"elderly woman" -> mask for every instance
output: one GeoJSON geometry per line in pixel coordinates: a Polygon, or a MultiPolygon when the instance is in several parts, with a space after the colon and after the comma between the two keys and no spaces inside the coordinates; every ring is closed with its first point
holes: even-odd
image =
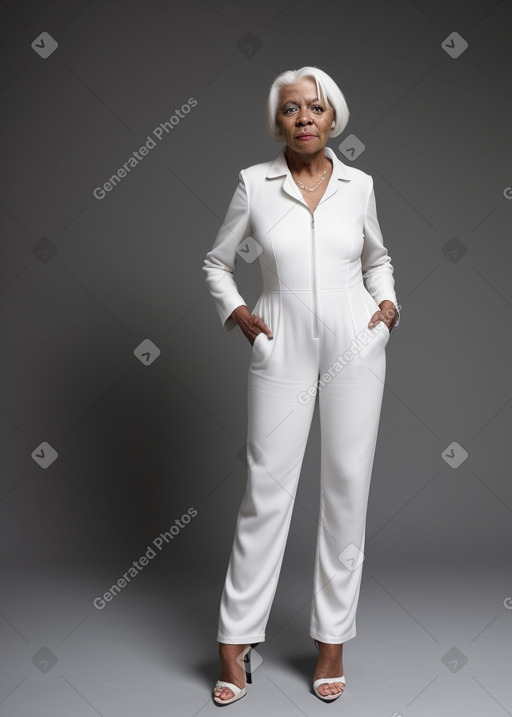
{"type": "Polygon", "coordinates": [[[345,129],[349,115],[345,98],[336,83],[318,67],[280,73],[271,86],[266,109],[266,125],[273,138],[285,143],[275,160],[243,169],[224,222],[204,263],[207,283],[225,331],[239,327],[252,346],[248,377],[247,487],[240,509],[221,603],[218,636],[222,672],[213,693],[216,704],[226,705],[244,697],[250,677],[250,649],[265,640],[265,631],[278,580],[307,439],[318,396],[321,433],[320,509],[310,630],[319,652],[312,690],[320,699],[331,701],[342,695],[345,684],[342,656],[343,643],[356,636],[356,613],[361,581],[367,504],[385,377],[385,347],[398,316],[392,265],[379,229],[372,177],[340,161],[326,143],[345,129]],[[264,289],[251,313],[233,278],[238,251],[258,251],[264,289]]]}

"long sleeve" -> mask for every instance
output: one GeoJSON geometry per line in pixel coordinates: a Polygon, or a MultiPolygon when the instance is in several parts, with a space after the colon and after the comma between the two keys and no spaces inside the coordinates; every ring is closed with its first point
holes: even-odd
{"type": "Polygon", "coordinates": [[[202,268],[206,273],[206,281],[223,326],[226,331],[232,331],[237,325],[231,316],[232,311],[240,305],[246,305],[245,301],[239,292],[233,277],[237,259],[236,249],[251,232],[249,216],[249,204],[247,192],[242,170],[239,175],[239,182],[229,206],[223,223],[218,233],[212,248],[207,254],[202,268]]]}
{"type": "Polygon", "coordinates": [[[378,305],[385,300],[390,300],[398,307],[394,286],[393,267],[386,248],[383,242],[383,238],[377,216],[375,194],[372,180],[366,208],[364,226],[364,242],[362,254],[362,268],[364,284],[378,305]]]}

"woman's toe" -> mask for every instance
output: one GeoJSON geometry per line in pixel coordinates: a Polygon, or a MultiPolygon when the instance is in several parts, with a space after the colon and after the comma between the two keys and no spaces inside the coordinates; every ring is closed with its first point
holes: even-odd
{"type": "Polygon", "coordinates": [[[226,694],[230,691],[225,688],[215,688],[214,691],[214,696],[217,698],[224,700],[229,698],[226,694]]]}
{"type": "Polygon", "coordinates": [[[325,683],[319,686],[319,691],[323,696],[327,696],[334,695],[340,693],[343,689],[343,683],[338,682],[334,683],[325,683]]]}

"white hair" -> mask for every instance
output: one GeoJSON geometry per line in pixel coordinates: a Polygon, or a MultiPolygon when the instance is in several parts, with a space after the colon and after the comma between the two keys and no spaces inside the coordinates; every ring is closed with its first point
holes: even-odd
{"type": "Polygon", "coordinates": [[[344,96],[339,87],[329,75],[319,68],[308,66],[295,70],[288,70],[278,75],[271,85],[265,109],[265,125],[270,135],[277,141],[283,141],[283,136],[277,121],[277,115],[281,89],[285,86],[293,84],[305,78],[309,78],[315,82],[319,100],[331,107],[334,112],[334,126],[331,130],[329,137],[336,137],[345,129],[349,119],[349,110],[344,96]]]}

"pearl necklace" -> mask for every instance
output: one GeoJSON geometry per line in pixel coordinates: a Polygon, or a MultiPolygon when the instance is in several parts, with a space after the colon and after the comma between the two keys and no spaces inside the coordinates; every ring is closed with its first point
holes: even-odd
{"type": "Polygon", "coordinates": [[[310,192],[312,192],[317,189],[322,182],[325,178],[327,174],[327,169],[325,169],[321,177],[315,186],[311,188],[305,186],[301,181],[297,180],[296,181],[296,182],[301,189],[306,190],[310,192]]]}

